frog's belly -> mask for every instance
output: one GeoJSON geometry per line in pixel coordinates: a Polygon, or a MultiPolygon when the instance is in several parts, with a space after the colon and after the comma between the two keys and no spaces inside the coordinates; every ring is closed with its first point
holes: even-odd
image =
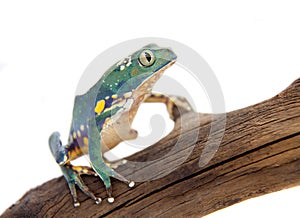
{"type": "Polygon", "coordinates": [[[137,137],[137,133],[136,131],[131,129],[132,119],[129,118],[131,118],[128,114],[128,112],[124,113],[122,116],[116,120],[114,120],[114,117],[107,119],[100,134],[101,136],[101,149],[103,153],[113,148],[121,142],[127,140],[131,140],[136,138],[137,137]]]}
{"type": "Polygon", "coordinates": [[[103,128],[100,134],[101,136],[101,149],[103,153],[113,148],[121,142],[127,140],[131,140],[136,138],[138,134],[136,131],[131,128],[132,123],[135,116],[140,105],[148,95],[149,94],[145,94],[135,97],[131,106],[127,111],[123,111],[118,114],[106,119],[103,125],[103,128]]]}
{"type": "MultiPolygon", "coordinates": [[[[129,112],[124,112],[117,120],[113,117],[107,118],[100,132],[100,138],[101,150],[102,154],[113,148],[121,142],[125,140],[129,140],[133,139],[137,137],[137,132],[131,129],[131,124],[133,119],[133,115],[129,115],[129,112]]],[[[88,154],[88,140],[87,132],[82,133],[79,137],[73,138],[73,142],[68,146],[66,148],[68,151],[69,160],[71,161],[76,159],[84,155],[84,154],[88,154]]],[[[130,111],[134,113],[134,110],[130,111]]]]}

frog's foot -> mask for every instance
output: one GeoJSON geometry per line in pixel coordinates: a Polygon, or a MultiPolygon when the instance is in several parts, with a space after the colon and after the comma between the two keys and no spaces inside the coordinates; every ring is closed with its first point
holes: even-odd
{"type": "Polygon", "coordinates": [[[110,177],[113,177],[127,184],[130,188],[134,187],[135,184],[134,181],[131,181],[127,179],[123,176],[118,173],[109,167],[103,162],[104,163],[97,162],[99,163],[92,163],[93,167],[100,177],[104,183],[107,192],[108,198],[109,199],[107,199],[109,203],[113,203],[114,202],[114,198],[112,195],[112,188],[111,184],[110,177]]]}
{"type": "Polygon", "coordinates": [[[109,167],[105,162],[102,156],[100,145],[100,135],[96,125],[95,121],[89,119],[88,126],[89,127],[88,136],[89,139],[88,144],[90,162],[92,166],[95,171],[99,176],[104,183],[105,186],[107,191],[108,196],[108,200],[109,204],[114,202],[114,198],[112,196],[112,189],[111,184],[110,177],[113,177],[128,184],[129,187],[132,187],[136,184],[132,181],[130,181],[109,167]]]}
{"type": "Polygon", "coordinates": [[[95,197],[95,196],[84,183],[80,175],[84,174],[91,175],[95,175],[95,173],[91,168],[83,166],[83,167],[78,166],[74,166],[70,164],[68,164],[60,166],[64,175],[66,179],[73,198],[73,202],[74,207],[76,207],[80,206],[80,202],[78,201],[76,189],[76,185],[88,196],[94,200],[96,204],[100,204],[102,200],[99,198],[95,197]]]}
{"type": "Polygon", "coordinates": [[[145,101],[147,104],[147,102],[158,103],[163,103],[166,105],[170,118],[174,121],[181,115],[188,112],[193,111],[194,111],[192,107],[186,98],[178,96],[174,96],[172,95],[168,96],[163,94],[156,93],[152,93],[145,101]]]}
{"type": "Polygon", "coordinates": [[[136,139],[138,135],[138,131],[134,129],[130,129],[125,136],[126,137],[122,137],[126,140],[131,140],[136,139]]]}
{"type": "Polygon", "coordinates": [[[127,119],[125,115],[124,118],[120,120],[118,120],[119,124],[115,124],[114,127],[114,131],[119,135],[117,136],[123,140],[121,141],[127,140],[131,140],[136,139],[138,135],[138,131],[134,129],[132,129],[129,125],[131,124],[129,124],[127,119]]]}
{"type": "Polygon", "coordinates": [[[105,162],[109,168],[114,169],[114,170],[118,168],[118,167],[123,165],[127,163],[127,160],[123,159],[115,161],[109,161],[106,159],[105,158],[105,162]]]}

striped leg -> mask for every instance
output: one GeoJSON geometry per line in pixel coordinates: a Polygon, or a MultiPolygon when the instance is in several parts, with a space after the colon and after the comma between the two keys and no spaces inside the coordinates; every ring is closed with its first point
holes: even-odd
{"type": "Polygon", "coordinates": [[[166,105],[170,118],[174,121],[182,114],[193,110],[190,104],[185,97],[175,96],[172,95],[168,96],[163,94],[157,93],[153,93],[144,101],[147,103],[163,103],[166,105]]]}

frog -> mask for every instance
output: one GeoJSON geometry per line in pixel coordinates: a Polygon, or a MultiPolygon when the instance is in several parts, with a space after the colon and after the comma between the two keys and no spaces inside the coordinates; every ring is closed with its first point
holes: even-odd
{"type": "Polygon", "coordinates": [[[51,134],[49,138],[49,145],[51,153],[59,166],[67,182],[73,201],[74,208],[80,206],[77,194],[77,187],[85,194],[95,201],[96,204],[100,204],[103,200],[94,194],[84,182],[81,176],[86,175],[98,176],[103,182],[106,190],[108,203],[114,203],[114,198],[112,192],[111,177],[115,178],[125,183],[131,188],[135,186],[135,182],[128,179],[121,175],[117,171],[103,155],[106,152],[117,146],[120,142],[137,138],[139,132],[131,127],[133,121],[139,107],[143,103],[164,103],[171,119],[175,121],[181,112],[188,112],[193,110],[190,104],[186,98],[174,95],[168,95],[160,93],[156,93],[152,91],[154,85],[168,68],[176,62],[177,56],[171,48],[162,47],[152,43],[145,46],[112,65],[90,89],[86,93],[75,96],[73,111],[73,115],[69,138],[67,143],[63,145],[60,137],[60,133],[56,131],[51,134]],[[84,155],[88,157],[90,166],[75,166],[70,162],[84,155]]]}

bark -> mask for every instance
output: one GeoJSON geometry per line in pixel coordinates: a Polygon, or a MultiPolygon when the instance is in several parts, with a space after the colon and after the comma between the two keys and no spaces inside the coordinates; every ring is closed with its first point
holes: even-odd
{"type": "Polygon", "coordinates": [[[83,177],[84,181],[97,196],[103,197],[103,202],[97,206],[93,201],[78,190],[81,207],[74,208],[69,190],[63,177],[53,179],[38,187],[27,192],[19,201],[4,212],[3,217],[57,217],[66,216],[93,217],[106,216],[110,217],[129,216],[161,216],[165,217],[174,216],[202,216],[247,199],[299,185],[300,181],[300,79],[298,79],[285,90],[274,97],[258,104],[224,114],[211,114],[185,113],[176,120],[175,128],[169,135],[150,147],[128,158],[129,162],[116,170],[122,174],[137,181],[136,185],[132,190],[117,180],[112,180],[115,203],[109,204],[106,200],[105,190],[99,178],[89,176],[83,177]]]}

